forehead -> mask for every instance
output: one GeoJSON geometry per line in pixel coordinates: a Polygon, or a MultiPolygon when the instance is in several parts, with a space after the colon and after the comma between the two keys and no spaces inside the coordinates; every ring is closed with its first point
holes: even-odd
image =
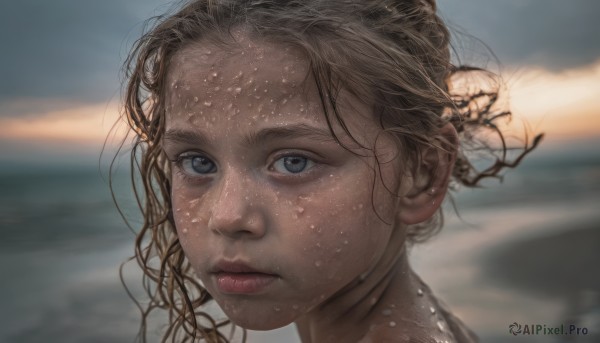
{"type": "Polygon", "coordinates": [[[202,40],[189,44],[179,51],[175,53],[170,63],[167,78],[169,84],[193,84],[223,81],[234,81],[239,84],[256,85],[270,86],[276,90],[286,93],[292,92],[296,87],[306,86],[305,81],[309,72],[308,62],[303,52],[298,48],[283,44],[253,39],[245,32],[241,30],[234,30],[232,33],[233,39],[224,44],[217,45],[206,40],[202,40]]]}
{"type": "MultiPolygon", "coordinates": [[[[212,124],[214,116],[224,115],[239,122],[240,118],[249,113],[254,113],[250,118],[255,119],[255,114],[272,124],[278,123],[284,125],[290,121],[307,120],[327,126],[321,102],[306,54],[299,47],[252,38],[242,30],[232,31],[233,39],[225,45],[217,45],[206,40],[202,40],[189,44],[173,55],[168,69],[166,99],[168,127],[182,125],[186,122],[202,123],[214,127],[219,124],[212,124]]],[[[368,144],[368,136],[379,130],[373,119],[370,107],[343,89],[336,97],[336,105],[353,137],[363,144],[368,144]]],[[[333,119],[332,128],[339,139],[350,146],[353,140],[345,134],[337,122],[333,119]]],[[[252,125],[263,125],[254,120],[252,125]]],[[[227,123],[226,130],[231,130],[231,126],[227,123]]]]}

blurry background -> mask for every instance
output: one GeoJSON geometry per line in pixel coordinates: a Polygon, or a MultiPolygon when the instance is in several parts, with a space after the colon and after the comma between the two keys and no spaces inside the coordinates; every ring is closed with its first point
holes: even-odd
{"type": "MultiPolygon", "coordinates": [[[[456,200],[462,219],[457,218],[449,205],[445,231],[430,242],[412,250],[413,265],[423,278],[485,342],[600,342],[600,275],[596,264],[600,259],[600,237],[598,205],[600,201],[600,67],[600,2],[589,0],[471,0],[439,1],[440,11],[455,30],[470,33],[485,42],[498,56],[517,120],[525,118],[534,132],[546,132],[546,140],[518,169],[507,172],[502,184],[492,180],[482,189],[457,192],[456,200]],[[512,322],[553,326],[573,323],[589,329],[589,335],[581,337],[511,336],[507,328],[512,322]]],[[[51,1],[0,1],[0,211],[0,342],[131,342],[138,328],[138,311],[126,296],[118,278],[118,264],[132,254],[133,238],[114,208],[106,180],[107,164],[114,155],[119,133],[108,141],[106,156],[99,160],[103,142],[118,115],[119,89],[119,69],[133,41],[141,34],[143,20],[167,10],[169,2],[157,0],[51,1]]],[[[126,179],[126,158],[120,158],[117,179],[117,195],[129,216],[137,221],[126,179]]],[[[458,45],[465,61],[495,66],[473,39],[463,38],[458,45]]],[[[251,333],[249,342],[298,342],[292,326],[270,333],[251,333]]],[[[127,268],[129,284],[137,281],[134,266],[127,268]]]]}

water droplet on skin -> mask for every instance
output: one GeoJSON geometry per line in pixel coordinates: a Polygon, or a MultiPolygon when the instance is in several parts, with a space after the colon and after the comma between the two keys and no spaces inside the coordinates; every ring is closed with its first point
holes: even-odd
{"type": "Polygon", "coordinates": [[[310,229],[315,229],[315,225],[310,225],[310,229]]]}
{"type": "Polygon", "coordinates": [[[199,219],[198,218],[194,218],[190,221],[193,223],[195,223],[199,222],[199,219]]]}
{"type": "Polygon", "coordinates": [[[212,106],[212,102],[208,101],[204,102],[204,105],[208,107],[211,107],[212,106]]]}
{"type": "Polygon", "coordinates": [[[240,87],[236,87],[238,88],[235,88],[235,94],[240,94],[242,89],[240,87]]]}
{"type": "Polygon", "coordinates": [[[284,105],[287,103],[287,99],[285,98],[280,102],[284,105]]]}
{"type": "Polygon", "coordinates": [[[423,292],[422,289],[419,288],[417,291],[417,295],[419,296],[423,296],[423,292]]]}
{"type": "Polygon", "coordinates": [[[321,244],[319,242],[316,244],[317,248],[321,248],[321,244]]]}
{"type": "Polygon", "coordinates": [[[394,326],[395,328],[396,324],[394,321],[390,321],[389,324],[389,326],[393,328],[394,326]]]}
{"type": "Polygon", "coordinates": [[[343,244],[344,242],[344,245],[348,245],[349,241],[348,240],[344,240],[343,244]]]}
{"type": "Polygon", "coordinates": [[[363,204],[359,204],[358,207],[360,209],[364,208],[363,207],[363,204]]]}
{"type": "Polygon", "coordinates": [[[199,100],[199,98],[198,97],[194,97],[194,102],[198,102],[199,100]]]}
{"type": "Polygon", "coordinates": [[[304,213],[305,209],[301,207],[298,207],[297,210],[299,214],[300,214],[304,213]]]}
{"type": "Polygon", "coordinates": [[[284,69],[285,72],[288,72],[289,70],[289,66],[285,66],[284,69]]]}
{"type": "Polygon", "coordinates": [[[219,88],[218,86],[214,88],[215,91],[219,91],[220,90],[220,86],[219,88]]]}
{"type": "Polygon", "coordinates": [[[430,311],[432,315],[436,313],[436,311],[434,307],[430,307],[430,311]]]}
{"type": "Polygon", "coordinates": [[[336,253],[340,253],[342,250],[342,248],[337,248],[336,251],[336,253]]]}
{"type": "Polygon", "coordinates": [[[174,87],[176,89],[178,89],[178,85],[176,83],[174,87]]]}
{"type": "Polygon", "coordinates": [[[371,297],[370,304],[371,306],[375,305],[377,301],[377,298],[373,297],[372,299],[371,297]]]}
{"type": "Polygon", "coordinates": [[[258,68],[256,66],[253,70],[256,72],[257,70],[258,72],[258,68]]]}
{"type": "Polygon", "coordinates": [[[392,312],[390,309],[386,309],[382,311],[382,315],[385,316],[390,316],[392,312]]]}
{"type": "Polygon", "coordinates": [[[185,234],[189,233],[188,232],[188,230],[189,229],[186,228],[182,229],[182,232],[185,234]]]}
{"type": "Polygon", "coordinates": [[[444,324],[443,322],[439,320],[438,322],[437,320],[437,326],[440,332],[444,332],[444,324]]]}
{"type": "Polygon", "coordinates": [[[186,217],[189,217],[190,215],[189,211],[188,213],[187,211],[185,214],[186,217]]]}
{"type": "Polygon", "coordinates": [[[316,261],[315,263],[315,267],[319,268],[322,264],[322,262],[320,261],[316,261]]]}
{"type": "Polygon", "coordinates": [[[180,212],[181,210],[182,209],[178,208],[177,207],[176,212],[180,212]]]}
{"type": "Polygon", "coordinates": [[[282,310],[278,307],[274,307],[274,309],[276,312],[280,312],[282,310]]]}
{"type": "Polygon", "coordinates": [[[218,75],[218,73],[217,72],[213,72],[212,75],[212,77],[217,77],[218,75]]]}

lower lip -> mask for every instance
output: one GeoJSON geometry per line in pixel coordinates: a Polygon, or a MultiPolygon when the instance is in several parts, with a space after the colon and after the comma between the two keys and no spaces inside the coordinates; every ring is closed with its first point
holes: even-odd
{"type": "Polygon", "coordinates": [[[278,278],[276,275],[257,273],[217,273],[215,276],[217,285],[221,292],[225,293],[242,294],[251,294],[261,292],[274,281],[278,278]]]}

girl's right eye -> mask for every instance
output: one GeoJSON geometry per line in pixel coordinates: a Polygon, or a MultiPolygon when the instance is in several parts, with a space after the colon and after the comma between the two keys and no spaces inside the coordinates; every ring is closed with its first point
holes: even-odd
{"type": "Polygon", "coordinates": [[[203,175],[216,172],[216,165],[209,159],[204,156],[200,155],[182,154],[178,159],[178,164],[182,171],[191,176],[196,175],[203,175]]]}

